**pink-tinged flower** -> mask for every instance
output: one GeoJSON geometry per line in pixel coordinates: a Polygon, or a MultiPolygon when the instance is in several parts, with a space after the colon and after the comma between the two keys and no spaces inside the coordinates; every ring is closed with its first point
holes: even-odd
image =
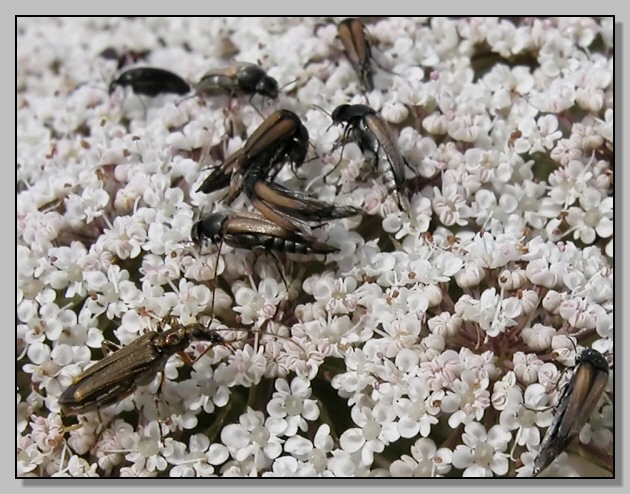
{"type": "Polygon", "coordinates": [[[474,371],[466,369],[461,374],[460,378],[454,381],[450,387],[453,391],[447,391],[446,395],[441,402],[441,410],[449,414],[449,424],[454,430],[460,423],[469,424],[473,421],[479,421],[483,417],[485,410],[490,404],[490,394],[487,389],[489,382],[488,378],[479,378],[474,371]]]}
{"type": "Polygon", "coordinates": [[[280,301],[286,296],[286,292],[281,284],[271,278],[267,278],[260,282],[257,288],[253,283],[251,288],[241,283],[237,283],[233,288],[236,305],[233,310],[241,314],[242,322],[247,325],[252,324],[261,325],[265,320],[273,318],[276,312],[276,308],[280,301]]]}
{"type": "Polygon", "coordinates": [[[142,246],[146,239],[146,225],[136,222],[132,217],[124,216],[119,216],[114,219],[114,222],[110,230],[106,230],[101,238],[102,240],[103,249],[107,250],[113,253],[120,259],[135,258],[141,253],[142,246]]]}

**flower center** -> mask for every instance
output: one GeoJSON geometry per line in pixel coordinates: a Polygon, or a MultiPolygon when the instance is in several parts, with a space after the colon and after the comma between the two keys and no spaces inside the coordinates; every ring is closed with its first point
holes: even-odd
{"type": "Polygon", "coordinates": [[[427,410],[426,406],[424,402],[416,402],[418,403],[414,403],[410,411],[409,416],[412,420],[416,421],[421,419],[427,412],[427,410]]]}
{"type": "Polygon", "coordinates": [[[150,438],[141,438],[138,442],[138,451],[142,456],[146,458],[157,455],[159,452],[159,444],[157,440],[150,438]]]}
{"type": "Polygon", "coordinates": [[[488,467],[493,459],[493,455],[494,451],[492,447],[488,444],[480,444],[475,447],[474,456],[475,462],[481,466],[488,467]]]}
{"type": "Polygon", "coordinates": [[[363,435],[365,439],[369,441],[377,439],[381,431],[381,428],[379,424],[373,421],[369,421],[363,428],[363,435]]]}
{"type": "Polygon", "coordinates": [[[260,426],[253,429],[250,434],[251,439],[259,445],[264,447],[267,443],[269,438],[269,431],[265,428],[260,426]]]}
{"type": "Polygon", "coordinates": [[[536,412],[530,410],[525,407],[520,407],[519,412],[518,410],[517,416],[519,423],[524,427],[530,427],[534,426],[536,419],[536,412]]]}
{"type": "Polygon", "coordinates": [[[592,227],[596,227],[599,223],[601,219],[601,215],[599,210],[595,209],[591,209],[585,214],[584,219],[584,223],[589,226],[592,227]]]}
{"type": "Polygon", "coordinates": [[[288,415],[292,416],[296,416],[300,415],[303,409],[303,399],[297,396],[291,395],[287,397],[285,404],[285,409],[288,415]]]}

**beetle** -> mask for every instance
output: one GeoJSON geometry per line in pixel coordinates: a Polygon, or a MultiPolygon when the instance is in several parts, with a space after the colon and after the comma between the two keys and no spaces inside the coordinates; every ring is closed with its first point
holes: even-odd
{"type": "Polygon", "coordinates": [[[250,103],[254,95],[258,94],[275,100],[278,96],[279,90],[277,81],[272,77],[268,76],[266,72],[259,66],[252,63],[242,62],[234,65],[217,69],[212,69],[205,73],[194,87],[196,94],[201,95],[215,96],[221,94],[226,94],[232,97],[239,95],[250,95],[250,103]]]}
{"type": "Polygon", "coordinates": [[[299,118],[293,111],[281,109],[274,112],[256,129],[241,148],[229,157],[206,178],[198,188],[197,192],[210,193],[230,185],[230,190],[228,194],[228,202],[232,201],[242,190],[246,173],[257,179],[266,178],[274,178],[286,162],[290,163],[294,171],[304,162],[308,149],[309,135],[308,131],[299,118]]]}
{"type": "Polygon", "coordinates": [[[170,71],[164,69],[152,67],[136,67],[124,71],[115,79],[109,84],[109,93],[111,94],[117,86],[131,86],[133,90],[136,94],[154,97],[161,93],[172,93],[180,95],[187,94],[191,89],[189,84],[182,78],[178,75],[170,71]]]}
{"type": "Polygon", "coordinates": [[[576,366],[572,376],[561,392],[553,421],[547,430],[534,461],[533,475],[535,476],[541,471],[551,464],[556,457],[565,451],[579,433],[596,407],[608,383],[609,366],[603,355],[596,350],[589,348],[581,351],[576,359],[576,366]]]}
{"type": "Polygon", "coordinates": [[[307,224],[295,220],[281,225],[254,213],[226,210],[213,213],[194,224],[191,230],[191,238],[193,242],[200,245],[204,237],[213,242],[224,243],[232,247],[252,250],[281,251],[304,254],[330,254],[340,250],[319,240],[311,233],[307,224]]]}
{"type": "Polygon", "coordinates": [[[346,18],[337,25],[338,36],[341,41],[345,53],[348,60],[357,74],[365,90],[370,91],[374,89],[371,44],[369,35],[363,23],[358,18],[346,18]]]}
{"type": "Polygon", "coordinates": [[[335,108],[331,116],[334,124],[344,126],[342,138],[343,146],[350,139],[355,140],[363,153],[368,155],[368,159],[382,177],[385,187],[394,197],[398,204],[402,209],[401,195],[405,188],[405,166],[408,166],[398,147],[387,123],[374,109],[366,105],[358,104],[351,105],[343,104],[335,108]]]}
{"type": "Polygon", "coordinates": [[[158,372],[162,373],[161,389],[164,368],[169,358],[176,353],[181,352],[194,340],[207,341],[212,345],[223,344],[224,340],[218,333],[209,331],[203,325],[196,323],[184,326],[174,318],[170,317],[161,322],[160,329],[167,321],[171,328],[165,331],[149,331],[125,346],[120,348],[85,370],[58,398],[62,414],[66,416],[84,414],[116,403],[135,391],[138,386],[149,384],[158,372]]]}
{"type": "Polygon", "coordinates": [[[293,223],[295,219],[307,222],[315,221],[319,222],[348,217],[361,214],[362,210],[349,206],[340,206],[317,199],[307,194],[290,190],[273,182],[262,180],[256,180],[252,177],[247,177],[245,182],[244,189],[252,204],[257,209],[268,219],[287,228],[287,223],[293,223]]]}

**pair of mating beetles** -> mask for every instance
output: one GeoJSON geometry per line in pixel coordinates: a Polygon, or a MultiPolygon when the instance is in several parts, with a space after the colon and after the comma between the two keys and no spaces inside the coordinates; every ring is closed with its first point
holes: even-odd
{"type": "MultiPolygon", "coordinates": [[[[197,244],[204,237],[214,241],[224,241],[230,246],[251,249],[258,247],[271,250],[285,250],[290,252],[327,254],[338,250],[321,242],[312,235],[309,222],[321,222],[360,214],[360,210],[347,206],[339,206],[318,200],[304,193],[288,190],[273,181],[284,164],[290,164],[294,172],[302,165],[307,154],[309,133],[297,115],[289,110],[278,110],[268,117],[247,140],[244,146],[229,157],[206,178],[197,191],[209,193],[228,187],[227,202],[232,201],[243,191],[262,216],[249,213],[223,211],[211,214],[194,225],[190,236],[197,244]]],[[[406,164],[385,121],[376,111],[365,105],[341,105],[332,112],[333,123],[345,125],[342,140],[344,145],[350,139],[354,140],[383,178],[386,187],[402,208],[401,194],[404,188],[404,168],[406,164]]]]}

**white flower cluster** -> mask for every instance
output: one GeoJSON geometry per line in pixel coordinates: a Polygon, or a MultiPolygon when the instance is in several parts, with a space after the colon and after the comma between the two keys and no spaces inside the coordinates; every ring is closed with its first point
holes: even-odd
{"type": "MultiPolygon", "coordinates": [[[[457,477],[528,476],[580,344],[613,359],[613,18],[378,18],[364,21],[373,46],[374,90],[364,93],[328,18],[214,18],[18,18],[17,23],[17,422],[17,476],[334,476],[457,477]],[[225,246],[191,246],[191,227],[201,214],[223,209],[221,193],[195,192],[212,167],[241,147],[265,116],[278,107],[296,112],[308,129],[312,149],[295,176],[286,166],[275,180],[326,201],[361,208],[366,214],[325,224],[313,231],[340,251],[325,257],[282,254],[277,258],[225,246]],[[193,342],[185,352],[199,357],[191,368],[179,356],[167,360],[160,379],[157,371],[114,405],[74,417],[64,417],[58,398],[100,354],[105,341],[127,346],[170,315],[185,324],[201,321],[226,339],[203,356],[207,343],[193,342]],[[131,88],[106,89],[119,72],[134,65],[162,67],[195,82],[207,71],[236,61],[257,62],[283,87],[277,100],[134,95],[131,88]],[[399,148],[409,165],[405,175],[409,207],[402,211],[353,141],[338,147],[339,131],[316,105],[330,112],[340,104],[369,104],[395,129],[399,148]]],[[[578,436],[596,466],[611,466],[614,396],[607,393],[578,436]]],[[[564,452],[549,470],[551,475],[580,475],[564,452]]],[[[244,195],[232,207],[252,209],[244,195]]]]}

